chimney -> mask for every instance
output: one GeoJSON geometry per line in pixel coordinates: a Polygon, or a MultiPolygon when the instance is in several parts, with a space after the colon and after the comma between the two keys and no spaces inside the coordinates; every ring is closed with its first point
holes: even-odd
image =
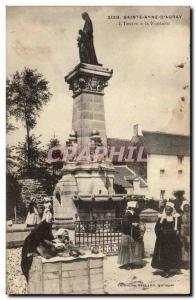
{"type": "Polygon", "coordinates": [[[142,132],[142,128],[140,124],[134,124],[133,127],[133,136],[142,136],[143,135],[142,132]]]}

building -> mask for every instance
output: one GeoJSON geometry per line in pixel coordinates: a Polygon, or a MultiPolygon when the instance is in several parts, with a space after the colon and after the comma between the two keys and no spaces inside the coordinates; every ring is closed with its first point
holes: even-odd
{"type": "MultiPolygon", "coordinates": [[[[137,145],[144,147],[144,156],[146,157],[146,161],[138,162],[135,158],[133,162],[124,161],[120,165],[125,165],[133,171],[136,175],[133,181],[133,195],[143,195],[147,198],[156,200],[173,198],[174,194],[178,199],[184,195],[188,200],[190,197],[190,138],[189,136],[173,134],[161,132],[153,132],[141,130],[140,125],[134,125],[134,135],[129,143],[132,147],[137,145]]],[[[109,139],[109,143],[112,145],[118,144],[118,147],[124,144],[124,140],[109,139]]],[[[125,180],[126,176],[121,174],[125,180]]],[[[117,165],[117,162],[113,163],[117,165]]]]}

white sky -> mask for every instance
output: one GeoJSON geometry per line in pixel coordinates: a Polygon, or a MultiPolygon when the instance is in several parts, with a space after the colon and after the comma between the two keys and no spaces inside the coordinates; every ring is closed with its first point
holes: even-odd
{"type": "MultiPolygon", "coordinates": [[[[50,83],[53,96],[41,114],[34,131],[37,135],[42,134],[42,142],[47,143],[54,133],[62,142],[66,140],[71,129],[72,111],[72,95],[63,77],[79,63],[79,57],[76,39],[78,31],[84,24],[80,14],[86,10],[92,19],[94,28],[94,42],[98,60],[105,67],[113,68],[114,73],[105,92],[105,108],[107,137],[132,138],[132,125],[139,122],[144,130],[157,130],[189,135],[189,89],[183,90],[184,85],[189,85],[189,12],[188,8],[164,7],[87,7],[8,7],[7,12],[7,77],[17,70],[21,71],[25,67],[37,68],[50,83]],[[137,26],[118,26],[118,20],[108,20],[108,15],[134,15],[136,14],[147,14],[182,15],[181,21],[170,20],[171,25],[137,26]],[[180,63],[185,63],[183,70],[175,67],[180,63]],[[185,97],[185,101],[181,102],[181,97],[185,97]]],[[[19,129],[7,138],[9,144],[14,144],[24,138],[25,130],[19,122],[19,129]]]]}

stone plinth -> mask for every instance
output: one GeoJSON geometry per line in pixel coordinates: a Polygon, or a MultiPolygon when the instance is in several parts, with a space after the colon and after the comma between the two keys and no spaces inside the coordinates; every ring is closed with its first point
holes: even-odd
{"type": "Polygon", "coordinates": [[[68,223],[75,220],[76,213],[80,218],[80,211],[78,211],[78,206],[76,206],[74,201],[75,197],[79,197],[83,195],[87,195],[93,201],[95,195],[103,195],[104,201],[109,201],[114,192],[113,190],[114,172],[114,168],[111,164],[107,163],[86,163],[82,164],[72,163],[67,163],[64,167],[62,171],[64,175],[61,179],[57,184],[55,188],[54,195],[54,200],[53,205],[54,209],[55,223],[68,223]]]}
{"type": "Polygon", "coordinates": [[[91,255],[79,258],[67,257],[63,258],[61,257],[57,257],[47,260],[40,257],[34,257],[32,265],[29,274],[28,290],[28,294],[58,294],[104,294],[103,262],[104,257],[103,253],[98,255],[91,255]]]}
{"type": "Polygon", "coordinates": [[[73,222],[75,215],[77,212],[77,210],[74,203],[72,199],[75,194],[77,194],[77,183],[75,178],[71,172],[68,172],[60,179],[55,188],[54,193],[54,200],[53,204],[55,221],[56,224],[66,223],[73,222]]]}
{"type": "MultiPolygon", "coordinates": [[[[65,81],[69,86],[73,93],[73,108],[72,129],[75,133],[70,136],[68,143],[73,146],[73,142],[78,145],[80,155],[84,151],[83,147],[89,147],[90,151],[90,160],[86,159],[68,161],[64,165],[62,171],[63,178],[57,184],[54,193],[54,213],[55,223],[67,223],[84,217],[88,219],[95,217],[94,213],[104,217],[106,210],[111,215],[115,217],[117,206],[113,201],[111,197],[114,193],[113,186],[115,169],[112,164],[108,159],[106,154],[99,162],[92,157],[94,152],[99,146],[103,146],[107,147],[106,131],[105,127],[104,96],[104,89],[107,85],[109,80],[112,76],[113,71],[98,65],[93,65],[84,63],[80,63],[65,77],[65,81]],[[81,201],[83,196],[87,197],[91,201],[81,201]],[[96,202],[96,206],[92,204],[97,199],[102,200],[96,202]]],[[[124,202],[124,195],[119,197],[124,202]]]]}
{"type": "Polygon", "coordinates": [[[93,130],[98,130],[102,139],[104,145],[106,145],[105,113],[104,110],[104,89],[107,85],[108,80],[111,78],[113,71],[108,69],[101,66],[87,64],[81,63],[72,71],[65,77],[65,81],[69,84],[69,88],[73,91],[73,96],[74,100],[73,104],[73,108],[72,129],[77,133],[79,146],[86,146],[90,141],[90,135],[93,130]]]}

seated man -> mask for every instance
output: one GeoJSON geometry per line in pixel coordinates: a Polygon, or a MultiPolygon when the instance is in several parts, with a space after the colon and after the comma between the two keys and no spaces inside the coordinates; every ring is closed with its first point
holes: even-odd
{"type": "Polygon", "coordinates": [[[33,259],[33,254],[39,254],[45,258],[49,258],[56,255],[56,250],[53,244],[52,245],[52,241],[54,238],[52,232],[52,223],[53,217],[51,212],[48,208],[48,210],[46,213],[46,218],[33,229],[30,234],[26,237],[22,250],[21,269],[27,280],[28,282],[28,275],[33,259]]]}

